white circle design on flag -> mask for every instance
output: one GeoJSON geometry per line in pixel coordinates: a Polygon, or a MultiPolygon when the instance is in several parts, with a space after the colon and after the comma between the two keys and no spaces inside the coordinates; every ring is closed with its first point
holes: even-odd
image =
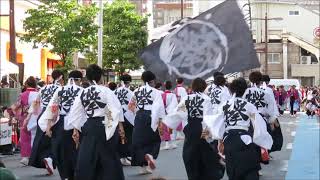
{"type": "Polygon", "coordinates": [[[173,31],[165,37],[164,37],[160,47],[159,54],[160,58],[167,66],[170,76],[173,72],[179,76],[184,78],[191,79],[204,76],[213,71],[222,71],[225,64],[226,64],[228,57],[228,44],[227,37],[212,23],[199,20],[190,20],[173,31]]]}

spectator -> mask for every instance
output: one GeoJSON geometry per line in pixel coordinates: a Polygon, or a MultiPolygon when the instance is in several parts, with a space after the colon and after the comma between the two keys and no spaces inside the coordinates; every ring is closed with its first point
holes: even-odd
{"type": "Polygon", "coordinates": [[[289,88],[291,89],[289,89],[287,94],[290,101],[289,100],[290,104],[290,113],[291,117],[295,117],[297,112],[299,108],[299,94],[298,90],[297,90],[295,85],[294,85],[289,88]]]}
{"type": "Polygon", "coordinates": [[[285,90],[283,85],[281,85],[280,87],[279,85],[278,95],[277,102],[279,109],[280,115],[283,115],[286,108],[286,103],[287,105],[286,101],[287,97],[287,92],[285,90]]]}
{"type": "Polygon", "coordinates": [[[316,112],[319,107],[319,103],[316,98],[318,93],[318,91],[317,90],[313,90],[311,94],[309,95],[308,96],[306,104],[306,114],[307,114],[309,118],[313,118],[313,117],[316,113],[316,112]]]}
{"type": "Polygon", "coordinates": [[[161,82],[157,82],[155,86],[156,89],[162,91],[162,83],[161,82]]]}
{"type": "Polygon", "coordinates": [[[9,84],[4,77],[1,81],[1,88],[9,88],[9,84]]]}
{"type": "Polygon", "coordinates": [[[40,79],[37,83],[38,89],[39,89],[45,86],[47,84],[45,82],[40,79]]]}
{"type": "MultiPolygon", "coordinates": [[[[28,110],[31,105],[36,99],[38,95],[37,89],[37,83],[34,77],[30,76],[26,81],[24,87],[25,90],[21,93],[18,100],[12,107],[12,109],[16,118],[18,119],[18,123],[20,132],[20,137],[19,141],[21,150],[21,155],[22,159],[20,163],[27,166],[31,152],[31,133],[28,129],[27,126],[29,121],[28,114],[28,110]]],[[[35,128],[33,134],[35,134],[35,128]]]]}

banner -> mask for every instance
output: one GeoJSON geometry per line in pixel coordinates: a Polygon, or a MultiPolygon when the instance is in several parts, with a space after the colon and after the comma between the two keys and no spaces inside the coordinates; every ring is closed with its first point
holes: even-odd
{"type": "Polygon", "coordinates": [[[0,125],[0,145],[4,145],[11,144],[12,142],[12,126],[9,126],[8,121],[6,118],[1,118],[0,125]]]}
{"type": "Polygon", "coordinates": [[[259,67],[260,65],[254,47],[251,33],[242,13],[240,8],[235,0],[228,0],[192,19],[184,19],[171,24],[168,28],[168,32],[166,36],[152,43],[143,50],[140,57],[144,64],[145,69],[154,72],[159,80],[170,80],[174,81],[177,77],[183,77],[188,81],[198,77],[207,78],[215,72],[219,71],[225,73],[239,72],[259,67]]]}

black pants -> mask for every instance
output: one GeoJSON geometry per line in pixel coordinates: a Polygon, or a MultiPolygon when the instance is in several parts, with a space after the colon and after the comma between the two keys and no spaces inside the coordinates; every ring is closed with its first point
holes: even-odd
{"type": "Polygon", "coordinates": [[[78,180],[124,180],[123,170],[117,150],[119,139],[119,135],[117,129],[113,136],[110,140],[106,141],[105,127],[103,123],[104,119],[103,117],[98,117],[96,118],[89,118],[82,128],[82,136],[78,157],[75,174],[75,179],[78,180]]]}
{"type": "Polygon", "coordinates": [[[295,115],[297,111],[294,111],[294,106],[295,100],[290,99],[290,113],[291,115],[295,115]]]}
{"type": "Polygon", "coordinates": [[[76,146],[72,138],[73,130],[67,130],[69,131],[64,130],[64,117],[60,115],[60,119],[59,122],[52,127],[52,136],[51,140],[52,144],[52,151],[54,160],[56,163],[60,176],[62,180],[68,179],[69,180],[73,180],[74,178],[74,174],[77,156],[77,153],[76,146]]]}
{"type": "MultiPolygon", "coordinates": [[[[280,126],[276,127],[272,130],[268,131],[270,135],[271,135],[273,140],[273,144],[271,150],[269,150],[269,153],[276,151],[281,151],[283,144],[283,136],[280,124],[278,120],[278,119],[276,120],[279,125],[280,126]]],[[[268,126],[270,126],[269,124],[268,126]]]]}
{"type": "Polygon", "coordinates": [[[243,130],[229,130],[229,132],[224,135],[224,151],[226,159],[226,164],[227,174],[230,180],[259,180],[258,171],[261,165],[259,164],[260,158],[260,154],[257,150],[257,146],[253,143],[246,145],[241,139],[241,135],[249,135],[249,133],[243,130]]]}
{"type": "Polygon", "coordinates": [[[254,171],[250,171],[252,172],[249,172],[243,176],[234,178],[229,178],[229,180],[259,180],[259,176],[258,172],[254,171]]]}
{"type": "Polygon", "coordinates": [[[307,110],[306,113],[308,116],[314,116],[315,114],[315,112],[313,111],[307,110]]]}
{"type": "MultiPolygon", "coordinates": [[[[29,165],[38,168],[46,168],[44,161],[43,163],[44,158],[48,158],[49,157],[53,159],[53,165],[55,168],[55,162],[53,158],[52,151],[51,142],[51,138],[45,135],[45,131],[44,133],[39,126],[38,124],[37,127],[35,138],[32,147],[31,155],[29,159],[29,165]]],[[[38,119],[38,121],[41,116],[45,109],[43,109],[41,114],[39,115],[38,119]]]]}
{"type": "Polygon", "coordinates": [[[136,115],[135,120],[132,138],[132,160],[131,162],[132,166],[147,166],[148,164],[145,158],[145,155],[148,154],[152,155],[154,159],[157,159],[159,152],[161,143],[161,139],[158,130],[154,131],[151,127],[151,111],[141,110],[139,110],[136,115]]]}
{"type": "Polygon", "coordinates": [[[183,131],[185,135],[185,139],[183,149],[183,159],[187,174],[189,180],[218,180],[222,178],[224,174],[224,167],[219,163],[220,157],[216,148],[216,144],[214,145],[209,144],[205,139],[201,139],[202,127],[201,123],[202,119],[194,118],[189,118],[188,123],[189,124],[184,127],[183,131]]]}
{"type": "Polygon", "coordinates": [[[278,109],[280,114],[283,115],[284,113],[284,111],[279,108],[278,109]]]}

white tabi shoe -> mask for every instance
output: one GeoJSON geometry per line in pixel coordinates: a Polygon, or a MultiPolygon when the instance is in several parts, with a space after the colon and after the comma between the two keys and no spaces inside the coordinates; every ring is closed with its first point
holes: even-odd
{"type": "Polygon", "coordinates": [[[164,146],[161,147],[160,150],[169,150],[170,148],[169,143],[170,142],[166,141],[164,146]]]}
{"type": "Polygon", "coordinates": [[[131,162],[129,161],[125,158],[121,158],[120,160],[122,165],[125,166],[131,166],[131,162]]]}
{"type": "Polygon", "coordinates": [[[145,167],[141,167],[140,171],[139,169],[139,174],[144,175],[148,174],[152,174],[153,171],[147,166],[143,166],[145,167]]]}
{"type": "Polygon", "coordinates": [[[169,150],[170,149],[170,145],[168,141],[167,142],[166,140],[165,145],[163,149],[164,150],[169,150]]]}
{"type": "Polygon", "coordinates": [[[20,162],[22,165],[27,166],[28,166],[29,158],[27,157],[23,157],[20,162]]]}
{"type": "Polygon", "coordinates": [[[146,170],[147,174],[152,174],[153,172],[153,170],[148,166],[147,165],[146,170]]]}
{"type": "Polygon", "coordinates": [[[260,171],[258,171],[258,175],[261,176],[264,174],[260,171]]]}
{"type": "Polygon", "coordinates": [[[53,175],[53,170],[54,170],[52,162],[53,162],[51,158],[49,156],[48,158],[44,158],[43,162],[45,163],[46,168],[48,172],[49,177],[50,176],[53,175]]]}
{"type": "Polygon", "coordinates": [[[170,149],[176,149],[178,146],[174,143],[176,142],[171,142],[170,149]]]}
{"type": "Polygon", "coordinates": [[[183,133],[178,131],[177,134],[176,140],[184,140],[184,136],[183,133]]]}

